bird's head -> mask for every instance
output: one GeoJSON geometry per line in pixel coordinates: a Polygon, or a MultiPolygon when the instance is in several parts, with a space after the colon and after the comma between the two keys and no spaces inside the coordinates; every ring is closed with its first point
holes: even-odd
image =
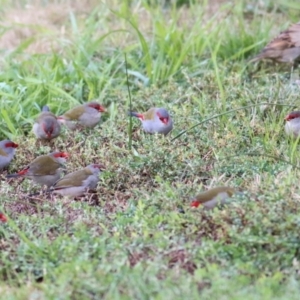
{"type": "Polygon", "coordinates": [[[68,158],[69,158],[69,154],[65,152],[53,152],[49,155],[51,156],[52,155],[55,160],[59,163],[61,164],[65,163],[68,158]]]}
{"type": "Polygon", "coordinates": [[[91,102],[87,104],[89,105],[88,106],[95,109],[100,112],[105,112],[105,108],[103,106],[96,102],[91,102]]]}
{"type": "Polygon", "coordinates": [[[169,121],[170,117],[170,116],[167,110],[163,108],[159,108],[156,110],[156,114],[158,118],[163,124],[167,125],[169,121]]]}
{"type": "Polygon", "coordinates": [[[44,122],[42,125],[43,130],[45,133],[48,139],[51,139],[54,131],[54,122],[44,122]]]}
{"type": "Polygon", "coordinates": [[[101,171],[105,170],[107,168],[102,164],[91,164],[86,167],[89,171],[90,172],[94,175],[98,175],[101,171]]]}
{"type": "Polygon", "coordinates": [[[300,121],[300,111],[294,111],[290,113],[285,117],[285,121],[291,121],[291,120],[299,118],[300,121]]]}
{"type": "Polygon", "coordinates": [[[65,152],[54,152],[53,155],[55,158],[69,158],[69,154],[65,152]]]}

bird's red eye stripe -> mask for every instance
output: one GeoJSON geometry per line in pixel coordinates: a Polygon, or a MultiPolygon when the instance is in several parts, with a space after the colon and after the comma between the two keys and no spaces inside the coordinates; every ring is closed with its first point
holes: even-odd
{"type": "Polygon", "coordinates": [[[98,104],[93,104],[93,103],[88,106],[91,107],[99,111],[100,112],[105,112],[105,108],[102,106],[98,104]]]}
{"type": "Polygon", "coordinates": [[[11,142],[9,142],[5,144],[5,147],[10,148],[17,148],[18,146],[18,144],[11,142]]]}
{"type": "Polygon", "coordinates": [[[286,116],[285,119],[287,121],[294,120],[292,119],[299,118],[300,116],[300,112],[294,112],[296,113],[291,113],[286,116]]]}
{"type": "Polygon", "coordinates": [[[158,112],[157,111],[157,115],[162,123],[167,124],[169,120],[169,117],[165,116],[163,116],[158,112]]]}
{"type": "Polygon", "coordinates": [[[193,207],[199,207],[200,204],[201,206],[201,203],[199,201],[195,200],[191,202],[190,206],[193,207]]]}
{"type": "Polygon", "coordinates": [[[54,157],[59,158],[68,158],[69,156],[69,154],[65,152],[58,152],[60,153],[56,153],[55,152],[54,157]]]}

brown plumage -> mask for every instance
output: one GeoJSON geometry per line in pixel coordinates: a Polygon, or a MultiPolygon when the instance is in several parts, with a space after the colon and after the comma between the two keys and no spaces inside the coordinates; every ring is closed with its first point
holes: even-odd
{"type": "Polygon", "coordinates": [[[53,185],[56,181],[60,179],[61,173],[61,169],[62,165],[66,160],[70,156],[64,152],[52,152],[51,154],[45,155],[40,156],[35,159],[24,169],[14,174],[9,174],[5,177],[10,178],[26,177],[32,179],[36,183],[42,185],[46,185],[49,187],[53,185]]]}
{"type": "Polygon", "coordinates": [[[68,174],[64,177],[55,183],[52,189],[54,193],[60,194],[63,196],[75,197],[80,196],[90,189],[95,189],[99,180],[99,175],[101,171],[105,169],[105,166],[101,164],[92,164],[85,167],[85,168],[68,174]]]}
{"type": "Polygon", "coordinates": [[[79,106],[73,108],[68,111],[61,116],[58,117],[58,121],[61,123],[66,125],[69,129],[73,130],[77,128],[78,126],[76,125],[82,125],[80,126],[92,128],[94,127],[100,122],[101,118],[101,113],[105,111],[104,107],[98,103],[94,101],[92,101],[79,106]]]}
{"type": "Polygon", "coordinates": [[[287,30],[283,31],[266,46],[257,56],[250,60],[252,62],[258,61],[264,59],[269,59],[275,62],[294,63],[298,61],[300,57],[300,23],[296,23],[298,24],[291,25],[287,30]]]}
{"type": "Polygon", "coordinates": [[[60,133],[60,129],[61,131],[60,125],[57,120],[56,116],[52,113],[50,111],[48,106],[44,106],[41,113],[36,120],[33,126],[33,131],[37,138],[41,140],[46,140],[50,141],[51,139],[56,138],[60,133]]]}
{"type": "Polygon", "coordinates": [[[142,126],[144,131],[151,134],[157,133],[167,135],[173,128],[173,121],[167,110],[164,108],[160,108],[152,107],[154,108],[150,108],[146,113],[129,112],[129,115],[136,117],[141,120],[142,126]]]}
{"type": "Polygon", "coordinates": [[[202,205],[207,209],[211,209],[218,205],[219,204],[225,204],[227,203],[229,198],[233,196],[236,192],[236,190],[230,187],[222,186],[220,187],[216,187],[201,193],[192,199],[190,206],[193,207],[199,207],[197,206],[202,205]]]}

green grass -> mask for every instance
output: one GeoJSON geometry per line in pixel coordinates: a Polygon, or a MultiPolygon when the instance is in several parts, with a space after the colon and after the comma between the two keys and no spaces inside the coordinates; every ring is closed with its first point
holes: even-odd
{"type": "MultiPolygon", "coordinates": [[[[0,139],[10,138],[20,145],[14,160],[1,176],[1,209],[10,217],[9,223],[0,226],[0,293],[4,299],[298,299],[300,263],[299,245],[300,215],[299,181],[300,171],[299,145],[285,137],[283,119],[288,112],[299,107],[299,87],[290,81],[290,70],[266,64],[259,70],[246,63],[278,32],[299,19],[300,9],[293,1],[234,1],[220,5],[218,11],[211,1],[179,1],[177,6],[171,1],[165,5],[145,0],[95,5],[92,1],[89,8],[66,12],[62,22],[66,34],[61,37],[59,29],[42,25],[15,24],[1,28],[3,39],[7,31],[29,28],[34,32],[32,37],[21,39],[17,48],[7,49],[1,47],[0,94],[0,139]],[[67,150],[72,155],[66,165],[69,172],[93,162],[105,163],[107,170],[102,174],[96,195],[88,195],[79,201],[41,196],[29,199],[28,194],[39,189],[28,180],[6,180],[5,175],[21,168],[37,156],[54,149],[67,150]],[[74,105],[97,98],[107,109],[103,123],[93,131],[69,133],[65,130],[52,147],[37,144],[30,128],[42,105],[48,104],[54,113],[60,114],[74,105]],[[125,64],[125,53],[127,58],[129,86],[134,111],[146,111],[150,106],[167,107],[174,119],[174,130],[165,138],[143,134],[138,120],[133,119],[132,132],[127,113],[130,107],[125,64]],[[189,208],[190,197],[207,188],[225,184],[247,191],[245,196],[233,198],[233,203],[225,208],[208,211],[189,208]],[[37,41],[54,42],[53,51],[40,51],[37,41]]],[[[13,7],[5,0],[1,10],[3,19],[13,7]]]]}

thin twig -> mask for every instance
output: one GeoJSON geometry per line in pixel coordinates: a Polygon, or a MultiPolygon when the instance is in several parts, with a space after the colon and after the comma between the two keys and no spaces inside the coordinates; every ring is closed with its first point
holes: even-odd
{"type": "MultiPolygon", "coordinates": [[[[132,109],[132,103],[130,90],[129,85],[128,69],[127,62],[127,58],[126,53],[124,54],[125,58],[125,62],[126,76],[126,80],[128,92],[129,100],[129,110],[131,113],[132,109]]],[[[129,139],[128,140],[128,146],[129,150],[131,150],[132,144],[132,127],[133,123],[132,120],[132,116],[133,115],[129,114],[129,120],[128,135],[129,139]]]]}
{"type": "Polygon", "coordinates": [[[272,103],[261,103],[257,104],[254,104],[246,106],[245,106],[235,109],[230,110],[226,112],[215,115],[204,120],[196,124],[185,130],[181,131],[178,135],[174,137],[171,141],[173,141],[177,139],[182,135],[198,126],[203,124],[206,123],[206,122],[224,115],[230,114],[230,113],[249,108],[264,105],[283,106],[294,107],[295,105],[284,104],[272,103]]]}

